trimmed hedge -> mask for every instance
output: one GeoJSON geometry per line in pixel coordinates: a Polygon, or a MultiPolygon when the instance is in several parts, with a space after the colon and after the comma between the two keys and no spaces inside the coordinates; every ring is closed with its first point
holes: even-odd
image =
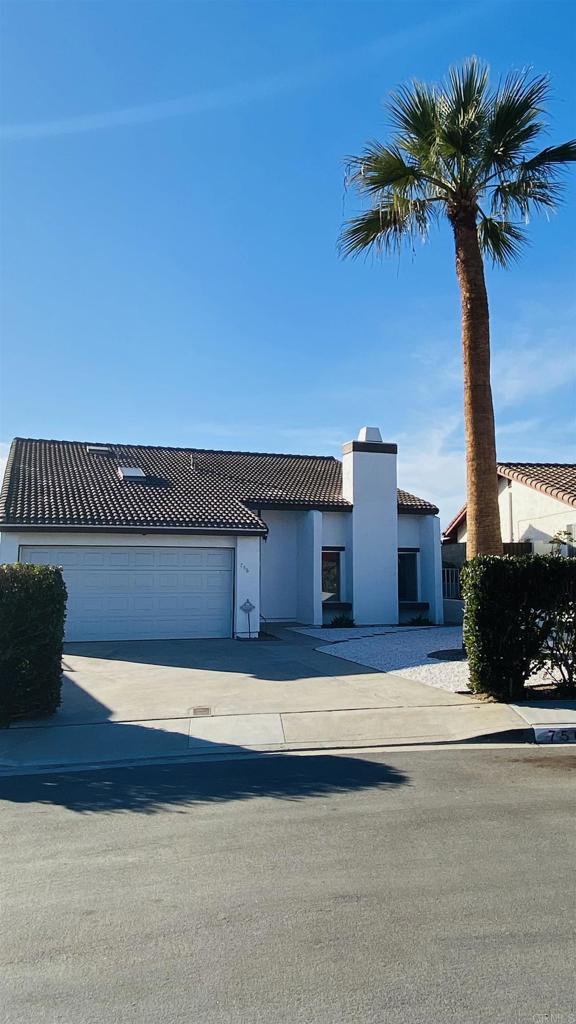
{"type": "Polygon", "coordinates": [[[466,563],[461,570],[461,583],[464,602],[464,644],[468,654],[470,669],[470,684],[473,690],[485,693],[502,700],[520,699],[525,696],[524,683],[536,669],[544,667],[550,672],[551,680],[568,689],[576,687],[576,560],[550,555],[526,555],[522,556],[478,556],[466,563]]]}
{"type": "Polygon", "coordinates": [[[0,723],[5,725],[16,719],[42,717],[54,713],[60,704],[61,694],[62,653],[66,602],[66,589],[60,569],[51,566],[14,564],[0,566],[0,723]]]}

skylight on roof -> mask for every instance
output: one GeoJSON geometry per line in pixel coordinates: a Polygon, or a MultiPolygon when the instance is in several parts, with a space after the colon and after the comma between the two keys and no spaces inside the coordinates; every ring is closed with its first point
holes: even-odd
{"type": "Polygon", "coordinates": [[[139,467],[131,466],[118,466],[118,474],[121,480],[144,479],[146,476],[145,472],[139,467]]]}
{"type": "Polygon", "coordinates": [[[110,454],[110,447],[102,445],[88,444],[86,447],[87,452],[90,454],[94,454],[98,455],[103,454],[110,454]]]}

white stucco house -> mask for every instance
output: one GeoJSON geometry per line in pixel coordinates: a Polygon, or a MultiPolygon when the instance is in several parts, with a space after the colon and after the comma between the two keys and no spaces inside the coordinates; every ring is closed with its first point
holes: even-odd
{"type": "MultiPolygon", "coordinates": [[[[570,535],[575,540],[562,545],[563,554],[569,554],[576,543],[576,464],[560,463],[498,463],[498,495],[502,540],[504,544],[530,543],[534,553],[547,554],[551,552],[551,541],[558,533],[570,535]]],[[[445,545],[467,542],[466,506],[464,505],[443,531],[443,540],[445,545]]]]}
{"type": "Polygon", "coordinates": [[[69,595],[65,637],[72,641],[172,638],[251,637],[268,622],[287,621],[318,626],[343,613],[359,624],[385,624],[420,616],[437,623],[442,621],[441,543],[438,510],[433,504],[397,488],[397,445],[383,443],[377,428],[363,428],[357,440],[344,444],[341,458],[28,439],[17,438],[12,442],[0,499],[0,561],[62,565],[69,595]]]}

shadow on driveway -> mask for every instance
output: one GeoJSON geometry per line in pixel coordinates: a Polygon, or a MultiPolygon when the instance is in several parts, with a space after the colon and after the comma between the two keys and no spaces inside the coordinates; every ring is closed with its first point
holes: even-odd
{"type": "Polygon", "coordinates": [[[78,671],[77,658],[86,659],[88,667],[107,662],[125,663],[132,672],[140,666],[147,668],[175,668],[204,673],[230,673],[235,676],[245,676],[270,682],[286,682],[312,678],[373,674],[374,669],[332,658],[316,650],[306,642],[309,638],[294,633],[288,638],[265,642],[230,640],[173,640],[81,642],[65,644],[64,667],[78,671]]]}
{"type": "Polygon", "coordinates": [[[58,805],[79,813],[137,812],[149,814],[172,808],[186,809],[198,805],[264,797],[293,801],[370,789],[385,790],[409,783],[409,777],[389,765],[351,757],[318,755],[310,757],[283,755],[235,761],[222,761],[209,764],[187,763],[130,767],[0,778],[0,800],[23,804],[58,805]]]}

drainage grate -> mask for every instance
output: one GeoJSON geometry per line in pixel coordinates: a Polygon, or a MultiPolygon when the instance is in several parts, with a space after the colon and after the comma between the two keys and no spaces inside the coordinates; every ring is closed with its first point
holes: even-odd
{"type": "Polygon", "coordinates": [[[207,706],[201,706],[192,708],[192,717],[204,717],[211,716],[211,708],[207,706]]]}

